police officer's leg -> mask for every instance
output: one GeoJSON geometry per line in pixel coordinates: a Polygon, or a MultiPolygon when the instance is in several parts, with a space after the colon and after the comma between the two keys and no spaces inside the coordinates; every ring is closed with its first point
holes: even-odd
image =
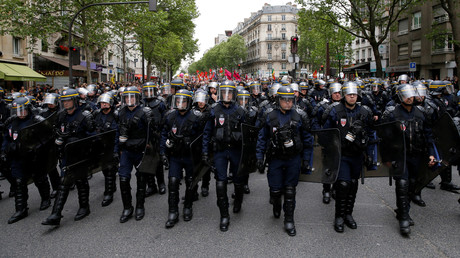
{"type": "Polygon", "coordinates": [[[185,170],[185,175],[186,173],[185,179],[186,185],[185,198],[183,211],[184,221],[189,221],[191,220],[193,216],[193,212],[192,207],[195,196],[197,193],[197,184],[193,189],[189,189],[193,181],[193,166],[191,166],[192,162],[193,161],[189,158],[183,158],[182,161],[182,165],[185,170]]]}
{"type": "Polygon", "coordinates": [[[273,209],[273,214],[275,218],[279,218],[280,216],[282,205],[282,199],[281,201],[283,186],[283,178],[282,174],[283,168],[283,161],[276,159],[270,161],[268,167],[267,178],[270,190],[270,197],[272,201],[273,209]]]}
{"type": "Polygon", "coordinates": [[[38,190],[41,198],[40,210],[44,210],[48,208],[51,204],[50,191],[50,185],[46,173],[39,173],[39,172],[34,175],[33,181],[34,179],[34,183],[38,190]]]}
{"type": "Polygon", "coordinates": [[[249,173],[248,175],[244,177],[244,193],[246,194],[250,194],[250,189],[248,184],[249,180],[249,173]]]}
{"type": "Polygon", "coordinates": [[[209,194],[209,186],[211,178],[211,170],[210,170],[204,174],[202,178],[201,190],[201,194],[203,197],[207,197],[209,194]]]}
{"type": "Polygon", "coordinates": [[[300,155],[296,155],[296,156],[283,162],[285,169],[283,180],[283,184],[285,188],[284,203],[283,207],[284,213],[284,227],[289,236],[296,236],[296,230],[294,220],[294,213],[296,205],[296,186],[298,185],[300,170],[301,159],[300,155]]]}
{"type": "Polygon", "coordinates": [[[171,228],[178,222],[179,212],[178,203],[179,205],[179,187],[180,181],[182,177],[182,166],[178,163],[178,158],[170,156],[169,161],[169,168],[168,197],[168,201],[169,209],[168,218],[166,224],[166,228],[171,228]]]}
{"type": "Polygon", "coordinates": [[[120,223],[123,223],[129,220],[132,216],[134,209],[132,205],[132,199],[130,182],[131,176],[131,172],[133,168],[133,163],[131,159],[132,154],[128,151],[122,151],[120,158],[120,165],[118,173],[119,173],[120,187],[121,196],[123,205],[123,209],[122,214],[120,218],[120,223]]]}
{"type": "MultiPolygon", "coordinates": [[[[158,189],[155,180],[155,175],[149,174],[147,174],[145,175],[147,183],[146,196],[147,197],[151,196],[157,193],[158,191],[158,189]]],[[[158,169],[157,171],[156,169],[156,173],[159,173],[158,169]]]]}
{"type": "Polygon", "coordinates": [[[245,176],[242,176],[238,175],[238,169],[241,157],[241,150],[231,149],[228,151],[229,155],[230,167],[230,171],[233,176],[233,180],[235,192],[234,205],[233,209],[233,213],[238,213],[241,209],[244,196],[244,190],[245,176]]]}
{"type": "Polygon", "coordinates": [[[419,173],[420,158],[418,157],[406,157],[407,162],[406,166],[408,166],[409,178],[409,196],[411,201],[417,205],[423,207],[427,206],[426,205],[425,201],[422,199],[421,194],[421,190],[417,191],[415,190],[417,174],[419,173]]]}
{"type": "Polygon", "coordinates": [[[56,168],[52,170],[51,170],[48,175],[49,175],[49,179],[53,190],[50,195],[51,198],[55,198],[56,195],[59,187],[60,181],[60,177],[57,168],[56,168]]]}
{"type": "Polygon", "coordinates": [[[62,217],[62,211],[65,204],[69,195],[70,187],[74,182],[73,177],[72,178],[69,174],[67,177],[65,171],[62,170],[63,165],[63,161],[62,160],[60,161],[61,165],[61,179],[58,190],[55,200],[52,212],[50,216],[41,223],[44,225],[59,225],[62,217]]]}
{"type": "Polygon", "coordinates": [[[164,171],[162,163],[160,162],[158,165],[155,176],[157,181],[158,187],[158,191],[160,195],[162,195],[166,193],[166,188],[164,175],[164,171]]]}
{"type": "Polygon", "coordinates": [[[399,224],[401,234],[406,235],[411,232],[410,225],[409,208],[410,210],[409,187],[409,183],[408,178],[409,176],[408,167],[406,164],[406,169],[402,176],[396,177],[395,178],[396,206],[397,204],[397,217],[399,224]]]}
{"type": "Polygon", "coordinates": [[[137,183],[136,196],[135,220],[139,221],[140,220],[145,216],[145,207],[144,207],[146,191],[146,178],[148,175],[142,172],[138,171],[136,174],[137,183]]]}
{"type": "Polygon", "coordinates": [[[356,198],[356,196],[358,189],[358,180],[362,173],[363,165],[363,156],[356,156],[358,157],[353,157],[350,163],[351,173],[351,179],[349,183],[349,191],[347,197],[345,215],[344,219],[345,223],[349,228],[353,229],[357,229],[357,224],[354,219],[352,215],[356,198]]]}
{"type": "Polygon", "coordinates": [[[15,212],[12,216],[8,221],[8,225],[14,223],[28,216],[28,211],[27,202],[28,198],[27,179],[24,173],[22,164],[18,161],[12,161],[11,172],[12,170],[12,176],[15,181],[15,212]]]}
{"type": "Polygon", "coordinates": [[[333,185],[336,189],[335,217],[334,226],[335,231],[341,233],[344,231],[344,225],[345,221],[344,221],[346,209],[348,193],[349,193],[351,177],[351,167],[350,162],[348,157],[343,157],[341,158],[339,174],[337,180],[337,182],[333,185]]]}
{"type": "Polygon", "coordinates": [[[84,218],[90,214],[89,199],[89,188],[88,177],[86,176],[81,176],[80,178],[76,179],[75,183],[76,185],[78,195],[79,205],[79,209],[75,217],[74,218],[75,221],[78,221],[84,218]]]}
{"type": "Polygon", "coordinates": [[[459,190],[460,190],[460,187],[452,183],[452,166],[448,166],[447,168],[443,170],[440,174],[441,179],[440,188],[442,190],[451,191],[455,192],[459,190]]]}
{"type": "Polygon", "coordinates": [[[214,158],[214,163],[216,167],[216,185],[217,205],[219,208],[221,217],[220,222],[220,230],[224,232],[228,230],[228,227],[230,222],[230,218],[228,210],[229,206],[228,198],[227,193],[227,169],[228,165],[227,152],[225,151],[220,151],[215,153],[214,158]]]}
{"type": "Polygon", "coordinates": [[[113,195],[116,190],[116,177],[117,167],[115,166],[110,168],[109,168],[102,171],[104,176],[105,182],[105,187],[104,196],[101,204],[103,208],[109,205],[113,202],[113,195]]]}
{"type": "Polygon", "coordinates": [[[3,174],[7,181],[9,182],[10,186],[9,194],[8,195],[10,198],[15,196],[15,192],[16,188],[15,184],[16,184],[15,180],[12,176],[11,167],[11,163],[10,165],[9,163],[5,165],[8,167],[4,168],[3,174]]]}

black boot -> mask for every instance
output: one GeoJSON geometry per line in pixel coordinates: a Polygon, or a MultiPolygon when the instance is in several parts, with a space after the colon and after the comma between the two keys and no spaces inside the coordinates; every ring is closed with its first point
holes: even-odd
{"type": "Polygon", "coordinates": [[[59,225],[62,217],[61,213],[68,197],[70,189],[69,185],[65,185],[61,183],[58,188],[58,192],[55,198],[55,202],[53,208],[52,213],[46,220],[42,222],[42,225],[59,225]]]}
{"type": "Polygon", "coordinates": [[[220,230],[224,232],[228,230],[228,227],[230,223],[230,219],[228,210],[229,206],[228,198],[227,193],[227,182],[223,181],[216,181],[217,206],[219,207],[221,217],[220,222],[220,230]]]}
{"type": "Polygon", "coordinates": [[[248,174],[245,178],[244,187],[244,193],[246,194],[250,194],[250,189],[248,183],[249,179],[249,175],[248,174]]]}
{"type": "Polygon", "coordinates": [[[421,191],[415,191],[415,186],[416,180],[414,179],[410,179],[409,182],[409,195],[412,202],[419,206],[424,207],[427,205],[421,197],[421,191]]]}
{"type": "Polygon", "coordinates": [[[460,190],[460,187],[452,183],[452,168],[453,167],[449,166],[440,173],[441,178],[440,189],[442,190],[458,193],[457,191],[460,190]]]}
{"type": "Polygon", "coordinates": [[[15,197],[16,189],[16,180],[14,180],[14,179],[11,175],[10,170],[9,172],[4,174],[5,177],[10,184],[10,190],[8,195],[11,199],[11,197],[15,197]]]}
{"type": "Polygon", "coordinates": [[[76,184],[79,202],[79,209],[75,217],[74,218],[75,221],[78,221],[84,218],[90,214],[89,199],[89,184],[87,179],[78,179],[80,180],[76,180],[76,184]]]}
{"type": "Polygon", "coordinates": [[[330,193],[331,187],[331,185],[329,184],[323,184],[323,188],[322,195],[323,193],[323,198],[322,200],[324,204],[328,204],[330,203],[331,195],[331,191],[330,193]]]}
{"type": "Polygon", "coordinates": [[[50,195],[50,198],[55,198],[55,195],[56,197],[60,182],[60,176],[57,170],[58,169],[53,169],[55,170],[52,170],[48,173],[50,182],[51,184],[52,189],[53,189],[50,195]]]}
{"type": "Polygon", "coordinates": [[[179,185],[180,181],[178,178],[174,177],[170,177],[169,179],[168,190],[168,198],[169,210],[168,219],[166,223],[166,228],[171,228],[178,222],[179,212],[178,204],[179,202],[179,185]]]}
{"type": "Polygon", "coordinates": [[[244,186],[245,185],[241,184],[234,183],[235,194],[233,210],[233,213],[239,213],[241,209],[244,195],[244,186]]]}
{"type": "Polygon", "coordinates": [[[28,195],[27,183],[25,179],[19,179],[19,178],[15,180],[16,191],[15,189],[15,207],[16,211],[8,221],[8,225],[16,222],[28,216],[28,209],[27,205],[28,195]]]}
{"type": "Polygon", "coordinates": [[[164,174],[163,167],[161,163],[160,163],[156,173],[155,176],[157,181],[158,187],[158,191],[160,195],[162,195],[166,193],[166,188],[164,174]]]}
{"type": "Polygon", "coordinates": [[[284,209],[284,226],[285,230],[289,236],[294,236],[296,235],[296,231],[295,227],[294,218],[295,202],[296,188],[291,186],[287,186],[285,189],[284,200],[283,211],[284,209]]]}
{"type": "Polygon", "coordinates": [[[209,171],[205,173],[202,178],[201,193],[201,194],[203,197],[207,197],[209,195],[209,191],[210,175],[211,171],[209,171]]]}
{"type": "Polygon", "coordinates": [[[120,177],[120,189],[123,205],[123,209],[124,207],[122,214],[120,218],[120,223],[124,223],[128,221],[132,216],[134,208],[133,209],[132,203],[132,199],[130,182],[130,178],[124,177],[120,177]]]}
{"type": "Polygon", "coordinates": [[[347,226],[352,229],[356,229],[357,225],[352,215],[353,210],[357,192],[358,188],[358,180],[356,179],[352,179],[350,185],[349,191],[347,197],[345,214],[344,221],[347,226]]]}
{"type": "Polygon", "coordinates": [[[282,205],[282,199],[281,201],[282,194],[280,190],[273,190],[275,191],[270,191],[270,196],[273,202],[273,214],[275,218],[280,218],[282,205]]]}
{"type": "Polygon", "coordinates": [[[144,207],[146,192],[146,183],[145,174],[139,172],[136,177],[137,177],[137,184],[136,199],[135,220],[140,221],[138,220],[142,220],[145,215],[145,207],[144,207]]]}
{"type": "Polygon", "coordinates": [[[344,181],[339,181],[334,184],[336,198],[335,199],[335,218],[334,227],[335,231],[340,233],[344,232],[344,221],[347,203],[347,196],[350,188],[350,184],[348,182],[344,181]]]}
{"type": "MultiPolygon", "coordinates": [[[[152,196],[153,195],[157,193],[158,193],[158,189],[155,180],[155,175],[147,174],[149,175],[145,175],[147,182],[146,197],[152,196]]],[[[157,171],[158,173],[158,170],[157,171]]]]}
{"type": "Polygon", "coordinates": [[[41,202],[39,210],[46,210],[51,204],[50,189],[50,185],[47,177],[39,177],[41,178],[36,178],[35,177],[34,182],[39,192],[41,198],[41,202]]]}
{"type": "Polygon", "coordinates": [[[397,179],[396,182],[396,202],[398,209],[398,213],[399,225],[401,234],[406,235],[410,234],[411,230],[410,228],[409,213],[409,200],[408,193],[409,185],[407,180],[403,179],[397,179]]]}
{"type": "Polygon", "coordinates": [[[105,187],[104,196],[101,205],[103,207],[105,207],[109,205],[113,202],[113,195],[116,190],[116,174],[111,171],[103,171],[104,173],[105,183],[105,187]]]}
{"type": "Polygon", "coordinates": [[[186,178],[186,185],[185,198],[183,210],[183,215],[184,221],[189,221],[192,219],[193,215],[193,211],[192,207],[193,203],[193,197],[196,193],[196,187],[192,188],[194,189],[189,189],[192,183],[192,178],[186,178]]]}

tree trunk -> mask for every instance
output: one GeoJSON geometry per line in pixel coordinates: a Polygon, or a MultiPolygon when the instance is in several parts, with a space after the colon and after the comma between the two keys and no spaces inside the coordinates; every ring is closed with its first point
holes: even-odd
{"type": "Polygon", "coordinates": [[[84,43],[84,47],[86,63],[87,83],[88,84],[90,84],[92,81],[91,75],[90,60],[90,51],[89,46],[88,29],[86,25],[86,17],[84,12],[83,12],[81,17],[83,32],[84,43]]]}
{"type": "Polygon", "coordinates": [[[376,77],[379,78],[383,78],[383,73],[382,68],[381,57],[379,51],[379,45],[378,43],[374,41],[375,42],[368,42],[370,43],[373,50],[376,64],[376,77]]]}
{"type": "Polygon", "coordinates": [[[121,44],[122,46],[122,63],[123,73],[122,80],[120,81],[124,82],[125,81],[127,77],[126,64],[126,54],[125,47],[126,49],[125,42],[125,38],[123,35],[121,44]]]}
{"type": "Polygon", "coordinates": [[[152,72],[152,64],[150,60],[148,60],[147,63],[147,69],[146,73],[147,81],[150,81],[150,76],[152,72]]]}

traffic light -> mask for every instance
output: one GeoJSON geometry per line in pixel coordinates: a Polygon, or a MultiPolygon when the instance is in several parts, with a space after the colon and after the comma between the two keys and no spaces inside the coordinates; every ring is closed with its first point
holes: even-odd
{"type": "Polygon", "coordinates": [[[322,65],[321,64],[320,71],[322,72],[324,70],[324,66],[322,65]]]}
{"type": "Polygon", "coordinates": [[[80,48],[76,47],[69,47],[70,57],[72,61],[72,65],[80,65],[80,48]]]}
{"type": "Polygon", "coordinates": [[[298,36],[292,36],[291,39],[291,52],[292,54],[296,54],[298,49],[298,40],[299,40],[298,36]]]}

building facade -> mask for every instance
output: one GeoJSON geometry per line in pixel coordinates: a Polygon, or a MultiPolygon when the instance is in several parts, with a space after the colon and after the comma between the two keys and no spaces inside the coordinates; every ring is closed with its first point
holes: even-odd
{"type": "Polygon", "coordinates": [[[248,53],[246,61],[241,66],[241,72],[257,77],[271,77],[273,69],[276,77],[288,74],[288,71],[294,69],[294,64],[287,62],[291,54],[290,49],[290,41],[291,37],[297,35],[297,30],[298,10],[296,5],[288,2],[286,5],[278,6],[273,6],[266,4],[257,12],[251,14],[251,17],[247,18],[242,22],[238,23],[237,27],[233,30],[233,34],[238,34],[243,37],[248,48],[248,53]]]}
{"type": "MultiPolygon", "coordinates": [[[[406,73],[418,79],[443,79],[448,77],[452,78],[454,74],[457,74],[454,51],[454,47],[452,43],[452,31],[448,16],[438,1],[426,1],[421,5],[413,8],[410,13],[401,17],[398,22],[398,28],[391,35],[392,43],[390,49],[390,65],[387,72],[391,75],[397,75],[402,73],[406,73]],[[442,33],[444,36],[431,37],[438,33],[442,33]],[[412,70],[410,67],[412,62],[412,70]]],[[[460,10],[456,10],[458,14],[460,10]]]]}

